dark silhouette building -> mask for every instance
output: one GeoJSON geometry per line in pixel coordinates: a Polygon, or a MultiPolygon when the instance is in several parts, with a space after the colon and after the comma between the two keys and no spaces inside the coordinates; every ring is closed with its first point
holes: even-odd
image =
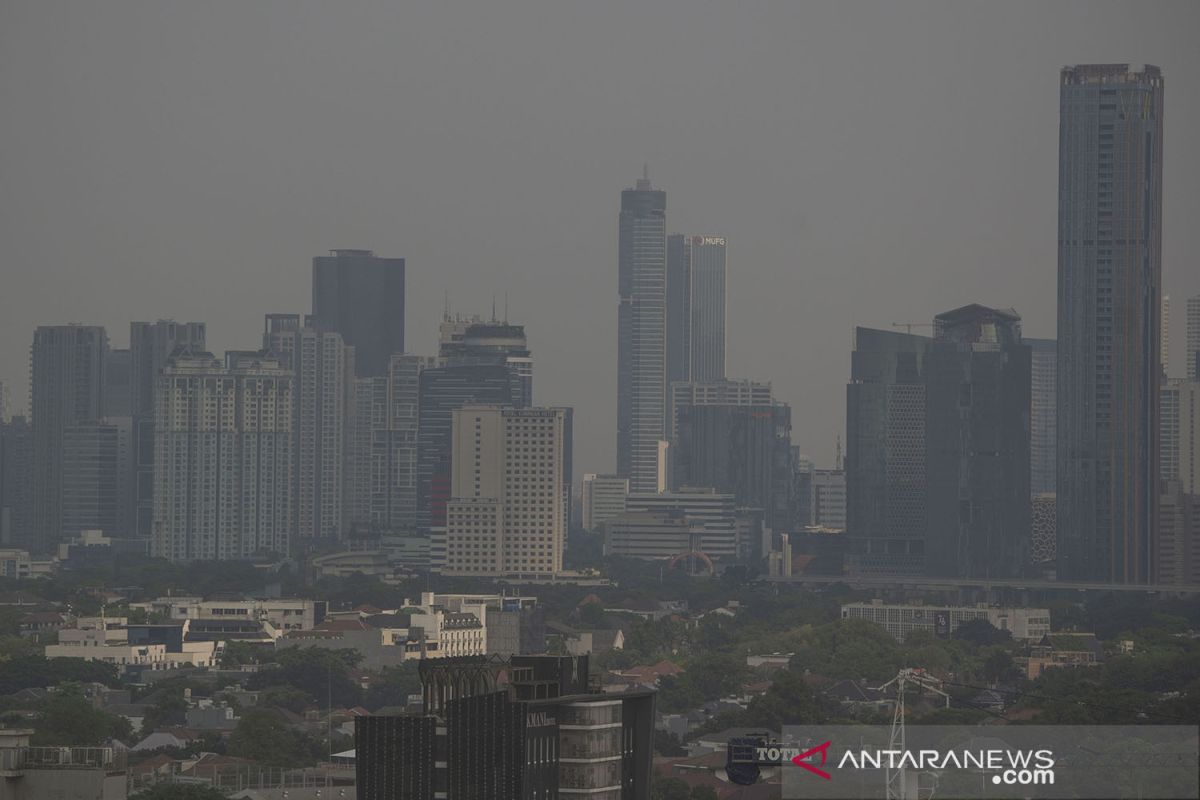
{"type": "Polygon", "coordinates": [[[1164,80],[1158,67],[1103,64],[1064,67],[1060,76],[1058,282],[1058,382],[1057,575],[1064,579],[1144,583],[1152,579],[1159,496],[1159,433],[1163,106],[1164,80]]]}
{"type": "Polygon", "coordinates": [[[7,422],[0,420],[0,547],[27,547],[31,529],[32,487],[32,432],[25,416],[15,416],[7,422]]]}
{"type": "Polygon", "coordinates": [[[362,378],[387,375],[390,355],[404,352],[405,294],[405,261],[401,258],[379,258],[370,250],[339,249],[313,259],[312,308],[312,325],[321,330],[340,333],[346,345],[355,348],[355,373],[362,378]]]}
{"type": "Polygon", "coordinates": [[[357,718],[355,734],[357,784],[360,800],[431,800],[438,795],[453,800],[500,798],[517,800],[576,795],[626,800],[649,799],[654,723],[654,691],[602,694],[588,683],[587,656],[515,656],[508,660],[496,656],[428,659],[419,662],[424,699],[423,713],[398,716],[370,716],[357,718]]]}
{"type": "Polygon", "coordinates": [[[33,476],[32,537],[28,542],[30,549],[45,553],[57,544],[63,533],[62,503],[65,430],[80,423],[101,419],[103,411],[104,368],[108,350],[108,337],[103,327],[71,324],[40,326],[35,331],[31,355],[32,374],[33,476]]]}
{"type": "Polygon", "coordinates": [[[674,405],[676,431],[672,447],[672,487],[709,487],[734,496],[737,507],[761,509],[768,528],[788,527],[792,522],[793,476],[791,461],[791,415],[789,406],[776,401],[743,403],[731,402],[708,402],[698,393],[680,391],[680,401],[674,405]]]}
{"type": "Polygon", "coordinates": [[[854,572],[921,575],[925,568],[925,540],[927,528],[925,442],[926,411],[925,358],[932,340],[924,336],[856,327],[850,381],[847,387],[846,516],[848,542],[847,565],[854,572]]]}
{"type": "Polygon", "coordinates": [[[1030,404],[1031,348],[1022,342],[1020,318],[1015,312],[970,305],[935,316],[935,334],[924,361],[926,393],[926,445],[925,464],[928,531],[925,545],[927,574],[942,577],[973,578],[1009,578],[1022,576],[1028,560],[1030,521],[1030,404]]]}
{"type": "Polygon", "coordinates": [[[178,323],[172,320],[159,320],[155,322],[131,322],[130,329],[130,407],[132,416],[131,497],[130,529],[133,537],[148,540],[152,537],[155,442],[154,388],[159,373],[176,350],[184,347],[199,352],[206,351],[206,324],[198,322],[178,323]]]}

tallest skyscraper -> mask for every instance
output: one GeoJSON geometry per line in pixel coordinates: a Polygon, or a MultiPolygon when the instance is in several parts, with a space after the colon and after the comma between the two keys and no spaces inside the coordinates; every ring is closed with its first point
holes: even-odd
{"type": "Polygon", "coordinates": [[[665,440],[666,398],[666,192],[652,189],[649,177],[637,180],[636,187],[622,191],[619,224],[618,404],[617,411],[617,470],[620,477],[628,478],[632,493],[658,492],[660,469],[660,441],[665,440]]]}
{"type": "Polygon", "coordinates": [[[1158,67],[1109,64],[1065,67],[1061,73],[1058,256],[1058,393],[1057,566],[1060,579],[1138,583],[1149,582],[1154,570],[1154,535],[1158,503],[1158,424],[1160,387],[1162,146],[1163,78],[1158,67]]]}

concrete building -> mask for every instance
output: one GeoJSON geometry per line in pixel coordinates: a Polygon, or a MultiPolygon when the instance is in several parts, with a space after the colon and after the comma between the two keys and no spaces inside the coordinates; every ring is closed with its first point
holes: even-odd
{"type": "Polygon", "coordinates": [[[483,624],[486,636],[486,653],[504,656],[544,653],[546,628],[544,609],[539,605],[536,597],[501,594],[473,594],[424,592],[419,602],[405,601],[405,607],[439,608],[453,612],[474,614],[483,624]]]}
{"type": "Polygon", "coordinates": [[[27,545],[32,539],[33,453],[33,435],[31,427],[24,416],[16,416],[5,422],[0,422],[0,546],[27,545]]]}
{"type": "Polygon", "coordinates": [[[154,600],[141,603],[131,603],[130,608],[161,615],[175,622],[220,619],[266,621],[280,631],[310,630],[325,620],[328,610],[326,601],[293,598],[273,599],[205,599],[194,597],[161,597],[154,600]]]}
{"type": "Polygon", "coordinates": [[[33,729],[0,728],[0,770],[5,778],[0,783],[0,800],[39,800],[43,798],[61,798],[73,800],[125,800],[128,795],[125,754],[120,750],[108,747],[32,746],[33,729]]]}
{"type": "Polygon", "coordinates": [[[354,407],[354,350],[344,344],[341,334],[319,330],[298,314],[268,314],[265,320],[263,350],[278,357],[282,367],[291,371],[293,376],[292,443],[292,517],[298,544],[310,543],[314,539],[343,539],[348,532],[350,516],[349,492],[353,485],[347,471],[350,461],[351,419],[354,407]]]}
{"type": "Polygon", "coordinates": [[[926,575],[965,578],[1009,578],[1023,575],[1028,562],[1030,519],[1030,397],[1031,349],[1021,341],[1020,317],[1013,311],[970,305],[934,317],[935,335],[925,357],[926,411],[926,499],[928,530],[926,541],[926,575]]]}
{"type": "Polygon", "coordinates": [[[553,575],[562,571],[565,536],[569,520],[569,468],[571,449],[571,412],[563,408],[508,409],[497,406],[469,405],[454,412],[451,498],[447,506],[445,573],[449,574],[500,575],[553,575]]]}
{"type": "Polygon", "coordinates": [[[845,471],[838,469],[813,469],[811,474],[809,506],[812,510],[812,518],[809,525],[835,531],[844,531],[846,527],[846,484],[845,471]]]}
{"type": "Polygon", "coordinates": [[[133,537],[147,541],[152,538],[153,526],[154,459],[155,447],[154,392],[159,373],[171,355],[179,348],[187,348],[194,352],[206,351],[206,324],[199,322],[178,323],[172,320],[159,320],[155,322],[130,322],[130,407],[133,420],[133,461],[131,526],[133,537]]]}
{"type": "Polygon", "coordinates": [[[926,389],[923,371],[926,354],[932,340],[924,336],[858,327],[855,331],[850,383],[847,387],[847,449],[846,462],[848,569],[856,573],[919,575],[925,570],[925,539],[927,528],[926,487],[926,389]]]}
{"type": "Polygon", "coordinates": [[[710,385],[700,389],[687,385],[673,384],[674,434],[671,451],[672,487],[710,487],[719,492],[734,495],[737,507],[762,509],[768,528],[788,527],[792,521],[793,469],[791,463],[791,414],[788,405],[769,399],[764,403],[738,402],[764,398],[752,386],[717,388],[710,385]]]}
{"type": "Polygon", "coordinates": [[[1034,339],[1025,338],[1023,342],[1031,347],[1030,455],[1031,459],[1030,472],[1031,494],[1054,493],[1056,488],[1057,460],[1057,341],[1052,339],[1034,339]]]}
{"type": "Polygon", "coordinates": [[[1050,632],[1050,613],[1048,609],[981,606],[973,607],[956,607],[892,604],[873,601],[845,604],[841,606],[841,619],[864,619],[884,627],[893,637],[902,642],[914,631],[925,631],[941,638],[949,638],[964,623],[978,619],[986,620],[996,628],[1009,631],[1016,640],[1039,641],[1050,632]]]}
{"type": "Polygon", "coordinates": [[[229,352],[224,365],[210,354],[182,351],[171,357],[160,373],[155,398],[156,483],[152,554],[176,561],[252,558],[261,554],[288,554],[292,527],[291,504],[293,377],[275,358],[258,353],[229,352]]]}
{"type": "Polygon", "coordinates": [[[13,414],[13,408],[11,390],[8,382],[0,378],[0,425],[9,422],[13,414]]]}
{"type": "Polygon", "coordinates": [[[746,553],[739,551],[739,534],[738,517],[734,497],[730,494],[716,492],[710,489],[698,489],[660,494],[631,494],[627,500],[625,514],[610,521],[606,526],[606,553],[643,558],[669,558],[686,552],[702,552],[711,559],[733,561],[746,553]]]}
{"type": "Polygon", "coordinates": [[[1188,298],[1186,309],[1186,376],[1190,382],[1200,382],[1200,294],[1188,298]]]}
{"type": "Polygon", "coordinates": [[[129,481],[134,477],[132,445],[132,418],[127,417],[82,421],[65,429],[62,434],[63,450],[61,512],[62,540],[78,537],[85,530],[101,530],[109,536],[128,537],[132,532],[133,491],[129,481]]]}
{"type": "Polygon", "coordinates": [[[1164,485],[1165,490],[1160,497],[1159,522],[1157,529],[1157,557],[1155,581],[1161,584],[1200,584],[1200,495],[1188,492],[1176,481],[1164,485]]]}
{"type": "Polygon", "coordinates": [[[673,234],[667,237],[667,256],[666,333],[668,383],[679,381],[712,381],[725,379],[726,299],[726,237],[673,234]]]}
{"type": "Polygon", "coordinates": [[[1184,491],[1190,494],[1200,496],[1200,383],[1191,382],[1180,390],[1179,416],[1178,477],[1184,491]]]}
{"type": "Polygon", "coordinates": [[[629,493],[629,482],[627,478],[622,478],[615,475],[601,475],[591,473],[583,475],[582,488],[582,525],[586,531],[595,531],[607,521],[623,513],[626,508],[626,499],[629,493]]]}
{"type": "Polygon", "coordinates": [[[79,423],[100,419],[103,414],[104,367],[108,350],[108,337],[102,326],[72,325],[41,326],[36,329],[31,352],[33,449],[32,536],[26,544],[36,552],[48,552],[54,548],[62,534],[63,432],[79,423]]]}
{"type": "Polygon", "coordinates": [[[1154,560],[1154,529],[1158,519],[1159,477],[1158,451],[1161,371],[1161,249],[1164,79],[1158,67],[1103,64],[1064,67],[1060,76],[1059,181],[1058,388],[1057,568],[1060,579],[1144,583],[1152,579],[1154,560]]]}
{"type": "Polygon", "coordinates": [[[420,370],[418,394],[418,446],[417,461],[418,483],[418,520],[422,530],[444,529],[446,525],[446,504],[451,494],[451,464],[453,419],[455,411],[474,404],[514,407],[518,398],[514,397],[513,371],[505,364],[493,363],[430,367],[420,370]]]}
{"type": "Polygon", "coordinates": [[[1033,495],[1031,506],[1030,562],[1040,569],[1052,564],[1056,557],[1056,497],[1052,492],[1033,495]]]}
{"type": "Polygon", "coordinates": [[[677,437],[677,419],[680,408],[687,406],[735,406],[739,407],[770,406],[774,401],[771,383],[746,380],[723,379],[710,381],[674,383],[670,385],[670,398],[671,413],[667,430],[673,438],[677,437]]]}
{"type": "Polygon", "coordinates": [[[355,349],[355,372],[360,377],[386,376],[391,355],[405,352],[405,259],[377,257],[371,250],[336,249],[328,255],[314,258],[312,274],[312,323],[317,329],[341,334],[344,343],[355,349]]]}
{"type": "Polygon", "coordinates": [[[635,187],[622,191],[619,224],[618,259],[619,310],[618,315],[617,444],[617,475],[628,478],[632,492],[653,492],[658,490],[659,460],[659,441],[664,440],[667,408],[666,309],[666,192],[653,189],[648,176],[638,180],[635,187]]]}
{"type": "Polygon", "coordinates": [[[419,456],[418,416],[420,375],[434,363],[431,358],[404,354],[390,356],[387,375],[356,380],[351,442],[351,456],[346,478],[350,483],[350,515],[353,525],[359,532],[368,531],[373,535],[400,534],[410,535],[419,528],[420,520],[418,460],[419,456]]]}
{"type": "Polygon", "coordinates": [[[504,366],[509,370],[512,381],[513,405],[517,407],[533,406],[533,361],[523,326],[494,319],[486,320],[478,316],[465,317],[446,314],[439,328],[439,366],[465,366],[487,364],[504,366]]]}
{"type": "Polygon", "coordinates": [[[422,714],[359,717],[355,721],[357,790],[362,800],[389,797],[430,797],[443,794],[448,797],[531,798],[580,796],[609,800],[644,800],[649,797],[653,749],[654,691],[601,694],[589,683],[587,656],[517,656],[510,659],[469,658],[428,660],[420,663],[424,702],[422,714]]]}

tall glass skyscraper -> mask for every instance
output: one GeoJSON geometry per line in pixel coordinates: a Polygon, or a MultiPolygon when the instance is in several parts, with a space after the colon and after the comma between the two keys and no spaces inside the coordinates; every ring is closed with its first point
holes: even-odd
{"type": "Polygon", "coordinates": [[[1154,561],[1153,533],[1158,511],[1161,272],[1161,216],[1163,77],[1158,67],[1109,64],[1064,67],[1060,81],[1060,126],[1058,264],[1058,388],[1057,573],[1061,579],[1143,583],[1151,579],[1154,561]]]}
{"type": "Polygon", "coordinates": [[[726,268],[726,237],[672,234],[667,244],[667,367],[669,382],[687,381],[700,382],[725,379],[726,268]]]}
{"type": "Polygon", "coordinates": [[[617,468],[618,475],[629,479],[631,493],[653,493],[658,491],[659,459],[659,442],[665,439],[667,374],[666,369],[666,241],[665,220],[666,192],[652,189],[648,176],[637,181],[636,187],[622,191],[619,224],[619,270],[617,468]]]}

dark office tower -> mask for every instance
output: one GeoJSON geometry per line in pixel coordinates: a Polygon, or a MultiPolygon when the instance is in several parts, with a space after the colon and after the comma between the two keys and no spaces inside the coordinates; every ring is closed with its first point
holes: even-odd
{"type": "Polygon", "coordinates": [[[347,346],[355,347],[355,373],[361,377],[386,376],[391,354],[404,352],[405,288],[405,259],[379,258],[370,250],[330,250],[330,255],[313,258],[312,320],[315,327],[341,334],[347,346]]]}
{"type": "Polygon", "coordinates": [[[14,416],[8,422],[0,420],[0,546],[28,548],[31,530],[32,479],[32,431],[24,416],[14,416]]]}
{"type": "Polygon", "coordinates": [[[439,329],[439,366],[462,366],[488,364],[501,364],[506,366],[512,375],[514,406],[521,408],[532,406],[533,401],[533,363],[526,336],[524,326],[494,319],[486,321],[477,316],[466,318],[446,314],[439,329]]]}
{"type": "Polygon", "coordinates": [[[725,237],[673,234],[667,238],[667,361],[668,381],[716,381],[725,378],[726,242],[725,237]]]}
{"type": "Polygon", "coordinates": [[[925,358],[926,398],[926,497],[929,532],[926,541],[927,574],[942,577],[982,579],[1020,577],[1027,562],[1030,525],[1030,396],[1031,350],[1021,339],[1020,317],[1013,311],[969,305],[935,317],[935,336],[925,358]]]}
{"type": "Polygon", "coordinates": [[[1032,353],[1030,408],[1031,458],[1031,491],[1033,495],[1051,493],[1056,491],[1057,425],[1056,395],[1057,391],[1057,342],[1052,339],[1027,339],[1023,342],[1031,347],[1032,353]]]}
{"type": "Polygon", "coordinates": [[[127,418],[132,416],[132,374],[131,351],[127,349],[114,349],[107,352],[104,370],[104,394],[102,402],[103,416],[109,418],[127,418]]]}
{"type": "Polygon", "coordinates": [[[1060,80],[1060,123],[1058,321],[1058,385],[1057,574],[1061,579],[1143,583],[1153,575],[1153,530],[1157,520],[1160,365],[1161,215],[1163,77],[1157,66],[1137,71],[1124,64],[1066,66],[1060,80]]]}
{"type": "Polygon", "coordinates": [[[660,444],[665,438],[667,399],[666,328],[666,245],[665,222],[666,192],[652,189],[648,176],[637,181],[636,188],[622,191],[619,224],[619,282],[617,444],[617,474],[630,479],[630,491],[636,493],[654,493],[659,489],[660,444]]]}
{"type": "Polygon", "coordinates": [[[446,504],[450,497],[453,412],[468,404],[514,406],[513,385],[509,368],[504,364],[479,364],[455,366],[441,366],[421,371],[419,379],[418,426],[418,501],[420,523],[423,528],[443,528],[446,522],[446,504]]]}
{"type": "Polygon", "coordinates": [[[673,488],[703,487],[734,495],[736,506],[763,510],[767,527],[782,529],[790,527],[793,482],[790,439],[791,419],[789,406],[768,398],[763,402],[749,391],[702,392],[685,385],[678,387],[680,400],[675,407],[676,434],[673,443],[673,488]],[[739,396],[750,403],[728,402],[739,396]],[[716,402],[708,402],[710,397],[718,398],[716,402]]]}
{"type": "Polygon", "coordinates": [[[206,325],[200,322],[178,323],[172,320],[159,320],[155,322],[132,322],[130,326],[130,405],[133,418],[133,434],[131,468],[134,473],[130,489],[132,497],[131,532],[138,539],[148,539],[152,536],[154,476],[155,428],[153,395],[157,376],[171,355],[180,347],[202,352],[206,350],[206,325]]]}
{"type": "Polygon", "coordinates": [[[105,535],[122,538],[128,537],[129,520],[128,485],[133,473],[130,467],[131,443],[131,419],[127,416],[100,420],[83,421],[63,430],[62,499],[61,503],[62,533],[63,538],[74,538],[86,529],[101,530],[105,535]]]}
{"type": "Polygon", "coordinates": [[[321,331],[297,314],[268,314],[265,319],[263,348],[277,357],[281,365],[293,373],[293,403],[292,480],[293,520],[298,540],[293,543],[302,546],[311,544],[313,539],[342,539],[348,530],[349,512],[346,473],[349,440],[347,428],[353,405],[354,351],[345,345],[340,333],[321,331]]]}
{"type": "Polygon", "coordinates": [[[926,400],[923,370],[925,357],[932,340],[923,336],[856,327],[850,382],[847,388],[846,520],[849,549],[848,564],[854,572],[915,575],[923,574],[925,564],[926,506],[925,443],[926,400]]]}
{"type": "Polygon", "coordinates": [[[32,348],[33,490],[33,537],[29,547],[43,553],[59,542],[62,529],[63,434],[65,430],[81,422],[99,419],[102,415],[103,371],[108,349],[107,335],[103,327],[79,325],[53,325],[36,328],[32,348]]]}

